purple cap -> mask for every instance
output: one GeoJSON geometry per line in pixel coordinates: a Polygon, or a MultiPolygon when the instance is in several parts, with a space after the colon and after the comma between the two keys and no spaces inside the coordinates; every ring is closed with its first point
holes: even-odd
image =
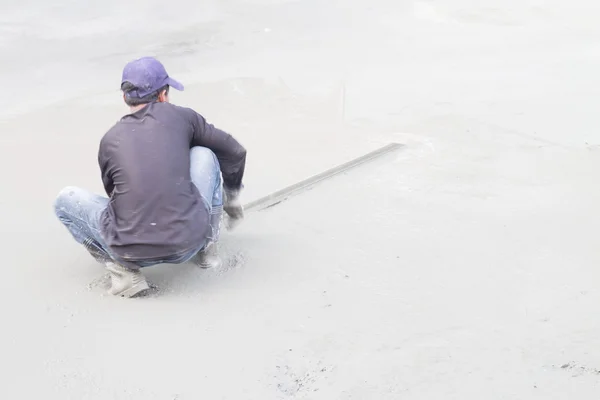
{"type": "Polygon", "coordinates": [[[148,95],[158,90],[163,86],[167,85],[181,91],[184,90],[184,86],[177,81],[169,77],[163,64],[153,57],[144,57],[130,62],[124,67],[121,84],[127,81],[134,85],[137,89],[128,92],[127,95],[130,97],[140,98],[148,95]]]}

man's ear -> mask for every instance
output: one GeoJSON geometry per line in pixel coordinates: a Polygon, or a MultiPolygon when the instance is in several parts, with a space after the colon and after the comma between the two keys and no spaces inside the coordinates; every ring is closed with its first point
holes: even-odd
{"type": "Polygon", "coordinates": [[[168,95],[166,89],[160,92],[158,98],[159,102],[168,102],[168,95]]]}

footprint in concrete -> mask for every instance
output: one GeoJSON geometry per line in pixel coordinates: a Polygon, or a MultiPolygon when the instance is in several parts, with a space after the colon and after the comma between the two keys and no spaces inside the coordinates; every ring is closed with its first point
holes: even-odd
{"type": "Polygon", "coordinates": [[[290,366],[292,359],[289,363],[281,363],[275,367],[275,373],[274,377],[279,393],[287,397],[296,397],[301,395],[319,391],[323,380],[327,378],[329,372],[332,368],[324,365],[319,361],[302,360],[302,365],[298,365],[294,367],[290,366]]]}
{"type": "MultiPolygon", "coordinates": [[[[600,369],[580,365],[575,362],[569,362],[564,364],[560,365],[560,369],[564,371],[568,371],[573,374],[573,377],[576,377],[584,375],[600,375],[600,369]]],[[[552,368],[558,369],[558,367],[553,364],[552,368]]]]}

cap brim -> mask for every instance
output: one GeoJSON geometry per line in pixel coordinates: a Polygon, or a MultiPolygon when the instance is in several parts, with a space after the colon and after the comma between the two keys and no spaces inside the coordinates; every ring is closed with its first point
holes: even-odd
{"type": "Polygon", "coordinates": [[[177,90],[182,91],[184,90],[184,85],[179,82],[169,77],[167,80],[167,84],[171,87],[177,90]]]}

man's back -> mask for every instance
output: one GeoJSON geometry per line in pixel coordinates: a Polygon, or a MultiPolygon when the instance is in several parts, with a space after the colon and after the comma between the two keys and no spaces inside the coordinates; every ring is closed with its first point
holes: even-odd
{"type": "Polygon", "coordinates": [[[190,176],[190,147],[195,146],[206,146],[214,151],[222,165],[225,184],[237,184],[235,174],[228,176],[227,169],[245,162],[245,150],[229,135],[208,124],[201,116],[190,109],[179,107],[169,103],[153,102],[132,114],[127,115],[108,132],[101,141],[98,160],[101,168],[104,186],[111,199],[108,207],[102,216],[102,233],[108,245],[117,256],[128,261],[159,259],[179,255],[198,247],[206,238],[209,233],[209,212],[190,176]]]}

